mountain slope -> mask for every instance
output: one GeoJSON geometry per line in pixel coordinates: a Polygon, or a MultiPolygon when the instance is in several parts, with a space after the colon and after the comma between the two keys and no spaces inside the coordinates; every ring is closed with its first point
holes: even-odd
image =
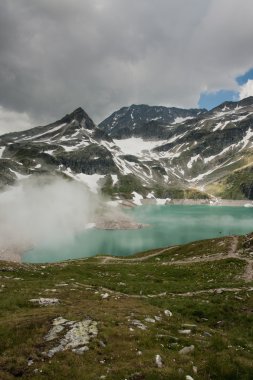
{"type": "Polygon", "coordinates": [[[143,197],[161,197],[165,198],[192,197],[208,197],[203,191],[218,188],[217,183],[222,183],[222,191],[213,191],[217,194],[232,198],[252,199],[252,181],[247,181],[242,191],[225,191],[230,186],[228,176],[237,176],[237,171],[247,166],[253,165],[253,96],[238,102],[226,102],[210,111],[170,109],[165,107],[133,106],[117,111],[97,127],[83,109],[79,108],[54,123],[21,132],[6,134],[0,137],[0,184],[2,188],[32,175],[52,174],[61,175],[83,182],[93,191],[97,192],[100,187],[107,195],[131,198],[136,192],[143,197]]]}
{"type": "Polygon", "coordinates": [[[253,234],[240,237],[228,237],[196,242],[185,245],[153,250],[139,255],[124,258],[104,256],[47,264],[20,264],[1,261],[0,333],[1,339],[0,378],[6,380],[21,379],[66,379],[91,380],[105,378],[112,380],[126,379],[139,380],[189,379],[202,380],[218,379],[251,380],[253,372],[252,321],[252,260],[253,234]],[[95,334],[87,329],[91,322],[96,325],[95,334]],[[161,366],[157,366],[156,355],[161,357],[161,366]]]}
{"type": "Polygon", "coordinates": [[[186,120],[194,118],[206,111],[201,109],[184,109],[173,107],[151,106],[146,105],[132,105],[129,107],[124,107],[115,112],[99,124],[98,127],[108,133],[113,138],[120,139],[130,137],[135,137],[160,138],[166,136],[166,129],[168,132],[168,127],[186,120]]]}

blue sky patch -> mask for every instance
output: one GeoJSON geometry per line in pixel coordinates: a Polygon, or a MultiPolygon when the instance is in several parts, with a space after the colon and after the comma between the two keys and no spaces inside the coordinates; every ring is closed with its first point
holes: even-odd
{"type": "Polygon", "coordinates": [[[238,94],[236,91],[228,90],[220,90],[216,92],[207,92],[201,93],[198,105],[201,108],[205,108],[209,110],[213,108],[226,101],[234,101],[238,100],[238,94]]]}
{"type": "MultiPolygon", "coordinates": [[[[230,90],[225,90],[224,89],[214,92],[204,92],[200,94],[200,98],[198,102],[198,106],[201,108],[205,108],[209,110],[213,108],[226,101],[235,101],[239,100],[239,92],[234,91],[230,90]]],[[[253,68],[249,69],[246,73],[235,78],[235,81],[241,86],[247,83],[249,79],[250,80],[253,80],[253,68]]]]}
{"type": "Polygon", "coordinates": [[[240,76],[239,75],[236,79],[236,82],[240,85],[242,85],[246,83],[247,83],[248,80],[252,80],[253,78],[253,68],[252,68],[244,74],[240,76]]]}

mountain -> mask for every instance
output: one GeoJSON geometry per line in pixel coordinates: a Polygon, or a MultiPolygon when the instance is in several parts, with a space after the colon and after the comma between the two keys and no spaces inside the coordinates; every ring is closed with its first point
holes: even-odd
{"type": "Polygon", "coordinates": [[[129,107],[124,107],[115,112],[99,124],[98,127],[106,132],[113,138],[121,139],[129,137],[161,138],[165,137],[169,127],[182,122],[188,119],[192,119],[205,112],[207,110],[201,109],[184,109],[172,107],[171,108],[159,106],[137,105],[132,105],[129,107]]]}
{"type": "Polygon", "coordinates": [[[17,181],[36,175],[49,174],[62,176],[84,182],[93,192],[100,190],[111,197],[130,198],[134,196],[152,198],[190,198],[194,197],[207,198],[209,193],[227,198],[246,199],[253,199],[253,96],[237,102],[226,102],[210,111],[202,110],[184,110],[176,108],[137,106],[125,107],[111,115],[97,127],[83,109],[79,108],[55,122],[46,126],[41,126],[25,131],[0,135],[0,186],[12,185],[17,181]]]}

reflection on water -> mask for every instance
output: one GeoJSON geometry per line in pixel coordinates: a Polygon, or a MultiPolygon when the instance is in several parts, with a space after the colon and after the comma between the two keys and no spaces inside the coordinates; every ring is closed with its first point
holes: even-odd
{"type": "Polygon", "coordinates": [[[112,231],[106,230],[87,230],[73,240],[63,244],[58,243],[54,245],[39,247],[30,251],[23,256],[23,262],[51,262],[74,258],[88,257],[100,254],[108,254],[122,256],[127,256],[142,251],[154,248],[186,243],[191,241],[235,234],[241,234],[253,231],[253,209],[242,207],[228,207],[198,206],[170,205],[172,206],[144,206],[125,211],[139,222],[150,225],[149,227],[137,230],[112,231]]]}

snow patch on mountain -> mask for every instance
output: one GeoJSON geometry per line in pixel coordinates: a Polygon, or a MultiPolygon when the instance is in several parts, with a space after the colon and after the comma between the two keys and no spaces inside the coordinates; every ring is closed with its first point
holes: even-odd
{"type": "Polygon", "coordinates": [[[3,153],[5,149],[5,145],[4,147],[0,147],[0,158],[2,158],[3,153]]]}
{"type": "Polygon", "coordinates": [[[150,151],[159,146],[166,143],[168,141],[162,141],[144,140],[141,138],[136,138],[132,137],[127,139],[119,140],[115,139],[114,141],[116,145],[120,148],[123,153],[127,155],[139,155],[141,152],[146,151],[150,151]]]}
{"type": "Polygon", "coordinates": [[[187,166],[189,169],[192,168],[193,163],[196,162],[200,157],[201,159],[200,154],[198,154],[192,157],[191,158],[189,162],[188,161],[187,166]]]}
{"type": "Polygon", "coordinates": [[[53,128],[49,129],[45,132],[38,134],[35,135],[31,137],[27,137],[23,140],[34,140],[39,138],[39,139],[44,136],[50,133],[51,133],[61,130],[65,125],[66,127],[66,123],[64,123],[62,124],[57,126],[53,128]]]}
{"type": "Polygon", "coordinates": [[[176,117],[173,123],[170,124],[177,124],[182,123],[186,121],[195,118],[193,117],[190,116],[186,117],[176,117]]]}
{"type": "Polygon", "coordinates": [[[98,193],[98,191],[100,187],[100,183],[99,182],[106,176],[97,174],[88,175],[83,173],[77,173],[79,174],[73,173],[73,171],[69,168],[68,168],[64,171],[63,172],[72,178],[78,181],[83,183],[89,188],[91,192],[96,193],[98,193]]]}
{"type": "Polygon", "coordinates": [[[243,145],[240,150],[242,150],[248,145],[249,141],[251,138],[252,136],[253,138],[253,130],[252,132],[251,128],[249,128],[246,133],[246,134],[243,139],[242,142],[243,145]]]}
{"type": "Polygon", "coordinates": [[[137,205],[141,206],[142,204],[142,202],[143,196],[136,192],[132,192],[133,198],[133,202],[137,205]]]}

